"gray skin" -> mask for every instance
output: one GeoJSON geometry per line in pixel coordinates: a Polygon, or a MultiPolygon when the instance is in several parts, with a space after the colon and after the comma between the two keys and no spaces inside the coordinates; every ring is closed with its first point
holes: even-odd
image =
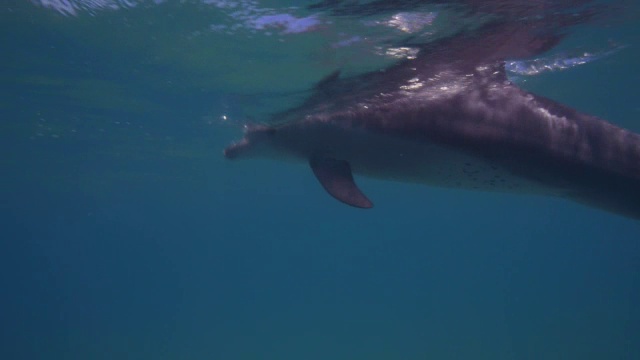
{"type": "Polygon", "coordinates": [[[246,125],[244,139],[226,148],[223,154],[230,159],[260,157],[309,162],[321,183],[330,194],[347,204],[365,208],[373,205],[361,194],[364,200],[351,200],[354,191],[359,192],[348,171],[375,178],[445,187],[548,195],[562,197],[640,220],[640,136],[592,116],[584,114],[549,99],[526,92],[510,83],[504,74],[504,59],[529,57],[547,50],[559,42],[556,36],[539,37],[531,28],[501,24],[488,26],[472,36],[457,36],[441,41],[431,49],[424,49],[418,58],[404,61],[385,70],[342,80],[336,73],[320,84],[308,101],[301,106],[278,116],[283,122],[278,125],[246,125]],[[331,190],[332,169],[319,173],[317,163],[326,164],[327,160],[348,164],[341,182],[353,185],[347,196],[331,190]]]}

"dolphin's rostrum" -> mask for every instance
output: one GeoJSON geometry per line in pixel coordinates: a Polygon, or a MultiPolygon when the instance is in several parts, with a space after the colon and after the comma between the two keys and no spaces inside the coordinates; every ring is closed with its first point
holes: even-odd
{"type": "Polygon", "coordinates": [[[284,121],[277,125],[246,125],[244,139],[224,151],[226,158],[268,157],[306,161],[328,194],[345,203],[359,208],[371,208],[372,203],[355,184],[352,173],[378,178],[439,186],[560,196],[640,220],[640,136],[592,116],[584,114],[549,99],[526,92],[509,82],[504,72],[504,60],[526,58],[546,51],[558,43],[560,36],[541,32],[536,26],[524,24],[492,23],[470,35],[457,35],[424,48],[416,59],[404,61],[384,70],[344,79],[336,72],[319,84],[314,93],[303,105],[280,115],[284,121]]]}

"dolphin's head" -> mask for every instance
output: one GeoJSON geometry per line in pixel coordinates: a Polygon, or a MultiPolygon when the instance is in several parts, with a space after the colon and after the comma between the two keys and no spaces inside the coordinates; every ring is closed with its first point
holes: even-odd
{"type": "Polygon", "coordinates": [[[244,138],[238,142],[231,145],[224,149],[224,156],[229,159],[260,157],[268,156],[273,150],[273,141],[276,131],[275,127],[262,125],[244,125],[244,138]]]}

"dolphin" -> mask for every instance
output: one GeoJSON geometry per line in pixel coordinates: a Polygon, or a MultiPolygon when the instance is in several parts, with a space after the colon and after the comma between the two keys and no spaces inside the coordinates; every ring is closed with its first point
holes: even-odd
{"type": "Polygon", "coordinates": [[[416,58],[404,60],[385,69],[343,79],[338,71],[317,84],[309,99],[297,107],[277,115],[270,124],[246,124],[244,138],[224,149],[225,158],[232,159],[261,157],[306,162],[324,189],[337,200],[358,208],[372,208],[373,203],[354,182],[353,174],[394,181],[420,183],[432,186],[543,195],[560,197],[640,220],[640,136],[593,116],[585,114],[552,100],[523,90],[508,80],[504,66],[506,60],[528,58],[547,51],[560,42],[562,35],[545,31],[537,23],[492,21],[472,33],[458,34],[423,47],[416,58]]]}

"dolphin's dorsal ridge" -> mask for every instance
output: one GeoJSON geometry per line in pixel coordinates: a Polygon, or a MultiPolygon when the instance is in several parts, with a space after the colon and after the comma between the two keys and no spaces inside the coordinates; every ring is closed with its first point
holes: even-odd
{"type": "Polygon", "coordinates": [[[325,77],[316,83],[315,88],[315,89],[320,90],[324,89],[337,82],[340,76],[341,72],[340,70],[336,70],[325,77]]]}
{"type": "Polygon", "coordinates": [[[346,161],[327,157],[314,157],[309,160],[310,166],[314,174],[325,190],[332,196],[343,203],[360,208],[372,208],[373,204],[361,191],[355,183],[353,178],[350,164],[346,161]]]}

